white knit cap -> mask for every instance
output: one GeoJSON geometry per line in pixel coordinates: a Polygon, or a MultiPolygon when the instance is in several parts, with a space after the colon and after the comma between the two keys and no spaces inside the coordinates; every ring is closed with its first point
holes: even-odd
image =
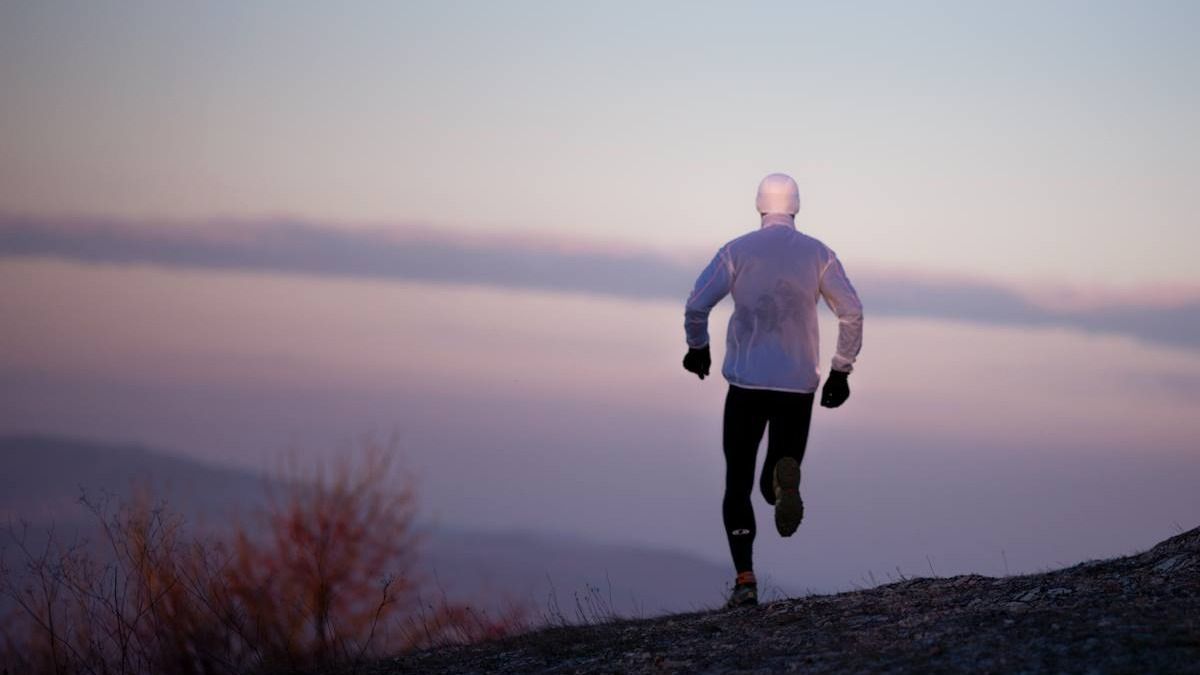
{"type": "Polygon", "coordinates": [[[773,173],[763,179],[758,188],[756,203],[758,212],[762,214],[775,213],[796,214],[800,207],[798,188],[797,184],[790,176],[780,173],[773,173]]]}

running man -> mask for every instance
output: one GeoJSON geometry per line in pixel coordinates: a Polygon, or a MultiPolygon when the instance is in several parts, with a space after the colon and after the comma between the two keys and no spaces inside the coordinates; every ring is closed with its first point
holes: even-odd
{"type": "Polygon", "coordinates": [[[772,174],[761,180],[756,202],[761,218],[760,228],[724,244],[698,278],[685,306],[685,328],[688,351],[682,366],[703,380],[711,367],[708,320],[711,309],[729,293],[736,303],[727,329],[725,358],[721,373],[730,384],[724,406],[723,445],[726,467],[723,519],[737,576],[728,607],[757,605],[757,587],[752,565],[752,549],[756,528],[751,500],[758,448],[765,429],[769,426],[767,450],[759,484],[764,499],[775,508],[775,525],[781,536],[792,536],[803,518],[803,504],[800,495],[800,464],[804,456],[816,389],[819,385],[817,300],[821,296],[839,319],[838,345],[821,395],[821,406],[835,409],[849,398],[848,378],[861,346],[863,314],[859,299],[835,253],[819,241],[796,230],[794,218],[800,207],[797,183],[785,174],[772,174]]]}

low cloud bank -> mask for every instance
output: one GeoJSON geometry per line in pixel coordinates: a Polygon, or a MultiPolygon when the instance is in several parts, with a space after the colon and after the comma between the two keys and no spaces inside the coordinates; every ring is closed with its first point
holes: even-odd
{"type": "MultiPolygon", "coordinates": [[[[0,258],[50,256],[78,261],[113,264],[138,264],[489,285],[499,287],[585,293],[640,299],[684,300],[704,259],[686,264],[655,253],[545,244],[529,239],[482,238],[408,230],[347,230],[290,220],[157,225],[107,220],[72,219],[56,220],[0,215],[0,258]]],[[[1093,304],[1085,309],[1056,309],[1029,301],[1020,291],[995,283],[853,269],[853,276],[870,315],[947,319],[994,325],[1056,327],[1123,335],[1170,346],[1200,349],[1200,295],[1165,303],[1149,295],[1145,304],[1127,300],[1093,304]]]]}

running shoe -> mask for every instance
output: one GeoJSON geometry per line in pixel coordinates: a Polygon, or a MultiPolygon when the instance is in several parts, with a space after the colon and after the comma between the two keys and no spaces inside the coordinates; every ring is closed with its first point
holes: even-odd
{"type": "Polygon", "coordinates": [[[731,594],[725,606],[726,609],[730,609],[754,606],[758,604],[756,579],[753,572],[744,572],[738,574],[731,594]]]}
{"type": "Polygon", "coordinates": [[[778,533],[784,537],[789,537],[796,531],[803,518],[804,509],[799,490],[801,476],[799,463],[793,458],[785,457],[778,460],[774,469],[775,521],[778,533]]]}

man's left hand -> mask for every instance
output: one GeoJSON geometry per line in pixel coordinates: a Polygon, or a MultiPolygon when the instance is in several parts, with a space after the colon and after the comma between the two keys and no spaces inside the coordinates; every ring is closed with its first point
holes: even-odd
{"type": "Polygon", "coordinates": [[[683,367],[688,371],[697,374],[702,381],[709,373],[711,365],[711,359],[709,345],[699,348],[689,348],[688,352],[683,359],[683,367]]]}
{"type": "Polygon", "coordinates": [[[848,373],[841,371],[831,370],[824,385],[820,402],[821,406],[828,408],[836,408],[843,404],[850,396],[850,389],[848,385],[848,373]]]}

